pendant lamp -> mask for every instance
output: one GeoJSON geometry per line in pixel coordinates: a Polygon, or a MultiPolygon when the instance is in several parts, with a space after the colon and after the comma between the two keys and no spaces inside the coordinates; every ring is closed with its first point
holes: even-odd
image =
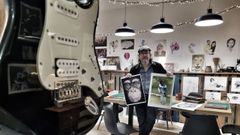
{"type": "Polygon", "coordinates": [[[219,25],[223,23],[223,19],[222,16],[221,16],[217,14],[212,13],[212,9],[210,8],[211,4],[211,0],[210,0],[209,5],[209,7],[207,11],[207,14],[202,16],[198,18],[197,19],[194,25],[200,27],[206,27],[219,25]]]}
{"type": "Polygon", "coordinates": [[[115,31],[115,35],[118,36],[124,37],[131,36],[135,36],[136,35],[134,30],[131,28],[127,26],[126,17],[126,0],[125,3],[125,10],[124,21],[123,26],[119,28],[115,31]]]}
{"type": "Polygon", "coordinates": [[[152,26],[151,30],[149,31],[152,33],[169,33],[174,31],[174,29],[172,25],[167,23],[165,23],[165,20],[163,16],[164,8],[164,3],[162,3],[162,16],[159,23],[156,24],[152,26]]]}

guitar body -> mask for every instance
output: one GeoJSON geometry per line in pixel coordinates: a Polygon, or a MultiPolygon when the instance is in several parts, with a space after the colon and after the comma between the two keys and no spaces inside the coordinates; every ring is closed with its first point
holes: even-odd
{"type": "Polygon", "coordinates": [[[81,3],[81,1],[65,0],[4,0],[5,12],[8,14],[3,23],[0,50],[0,75],[1,79],[0,84],[0,118],[5,117],[8,119],[0,119],[0,123],[16,132],[26,134],[49,135],[65,135],[76,134],[83,135],[93,128],[99,118],[103,103],[103,89],[102,80],[94,48],[94,41],[99,2],[98,0],[91,0],[87,3],[81,3]]]}

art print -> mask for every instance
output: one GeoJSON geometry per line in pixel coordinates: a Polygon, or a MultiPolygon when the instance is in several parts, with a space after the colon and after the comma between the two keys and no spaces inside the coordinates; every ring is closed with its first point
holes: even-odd
{"type": "Polygon", "coordinates": [[[205,76],[204,81],[204,90],[208,90],[219,91],[226,91],[227,87],[227,77],[221,77],[205,76]]]}
{"type": "Polygon", "coordinates": [[[240,104],[240,94],[231,93],[227,93],[227,96],[230,104],[240,104]]]}
{"type": "Polygon", "coordinates": [[[107,46],[107,37],[105,36],[96,36],[95,39],[95,47],[100,47],[107,46]]]}
{"type": "Polygon", "coordinates": [[[231,86],[231,92],[240,92],[240,77],[232,77],[231,86]]]}
{"type": "Polygon", "coordinates": [[[219,100],[220,102],[221,98],[221,92],[216,92],[206,91],[205,94],[205,99],[208,100],[219,100]]]}
{"type": "Polygon", "coordinates": [[[195,72],[199,72],[203,71],[204,63],[205,62],[204,55],[192,55],[192,71],[195,72]]]}
{"type": "Polygon", "coordinates": [[[182,88],[182,92],[183,96],[188,96],[188,94],[192,92],[196,92],[197,94],[198,90],[199,82],[199,77],[192,77],[184,76],[183,79],[182,86],[183,84],[182,88]]]}
{"type": "Polygon", "coordinates": [[[138,75],[134,75],[130,77],[122,77],[121,79],[121,83],[123,87],[124,96],[126,101],[127,106],[128,105],[132,105],[144,103],[146,102],[145,95],[143,91],[141,78],[140,75],[141,74],[136,74],[138,75]]]}
{"type": "Polygon", "coordinates": [[[122,38],[121,43],[122,50],[133,50],[134,48],[134,39],[123,39],[122,38]]]}
{"type": "Polygon", "coordinates": [[[8,67],[8,94],[12,94],[25,92],[41,90],[42,88],[39,81],[36,70],[36,65],[34,64],[9,64],[8,67]]]}
{"type": "Polygon", "coordinates": [[[107,54],[107,48],[105,47],[96,47],[95,51],[96,51],[97,58],[106,58],[107,54]]]}
{"type": "Polygon", "coordinates": [[[205,50],[206,54],[213,55],[214,55],[216,47],[217,46],[216,41],[207,40],[206,43],[205,50]]]}
{"type": "Polygon", "coordinates": [[[171,102],[173,90],[174,81],[175,77],[173,76],[167,76],[164,74],[162,74],[152,73],[151,76],[149,92],[149,96],[148,105],[149,106],[160,108],[165,108],[170,109],[171,107],[171,102]]]}
{"type": "Polygon", "coordinates": [[[156,49],[154,52],[154,56],[157,57],[165,57],[166,55],[166,39],[162,40],[157,40],[154,42],[154,46],[156,49]]]}
{"type": "Polygon", "coordinates": [[[170,73],[173,73],[174,71],[174,63],[165,63],[164,66],[165,70],[170,73]]]}

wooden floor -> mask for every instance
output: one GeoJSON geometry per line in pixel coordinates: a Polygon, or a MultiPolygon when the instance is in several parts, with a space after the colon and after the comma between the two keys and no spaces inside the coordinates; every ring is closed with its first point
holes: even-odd
{"type": "MultiPolygon", "coordinates": [[[[169,129],[167,129],[166,124],[166,122],[164,121],[159,120],[159,121],[155,123],[154,128],[151,133],[150,135],[160,135],[158,134],[165,135],[178,135],[181,130],[182,130],[183,124],[181,123],[175,123],[174,121],[172,126],[170,121],[169,124],[169,129]]],[[[86,134],[89,135],[110,135],[110,134],[105,127],[104,122],[104,121],[101,122],[100,127],[98,130],[97,127],[99,123],[99,120],[98,122],[92,130],[88,133],[86,134]]],[[[123,115],[119,117],[121,122],[126,122],[127,120],[127,116],[123,116],[123,115]]],[[[133,121],[134,128],[138,130],[138,124],[135,116],[134,118],[134,123],[133,121]]],[[[138,135],[138,133],[134,133],[131,135],[138,135]]]]}

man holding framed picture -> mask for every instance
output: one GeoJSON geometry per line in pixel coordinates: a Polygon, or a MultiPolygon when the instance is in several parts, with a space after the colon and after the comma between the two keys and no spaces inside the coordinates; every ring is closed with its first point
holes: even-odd
{"type": "Polygon", "coordinates": [[[142,104],[139,104],[135,106],[138,120],[139,126],[139,135],[149,135],[155,123],[155,121],[157,113],[157,109],[153,107],[148,107],[148,95],[150,86],[151,74],[152,73],[160,73],[164,74],[168,73],[166,71],[160,63],[154,62],[152,61],[151,48],[145,45],[143,46],[142,46],[138,49],[139,63],[132,67],[130,71],[131,75],[133,75],[140,74],[141,76],[142,81],[143,89],[146,99],[147,102],[142,104]]]}

